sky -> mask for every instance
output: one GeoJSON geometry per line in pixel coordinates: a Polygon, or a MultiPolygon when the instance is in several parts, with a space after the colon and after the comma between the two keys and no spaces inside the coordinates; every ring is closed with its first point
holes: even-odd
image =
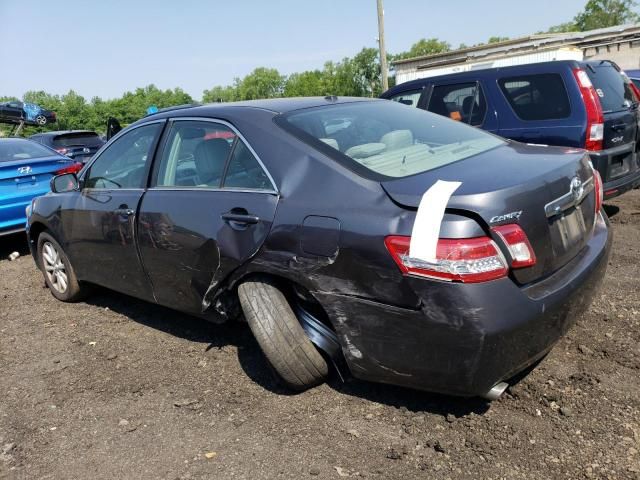
{"type": "MultiPolygon", "coordinates": [[[[205,88],[229,84],[260,66],[276,68],[283,74],[323,67],[324,61],[336,61],[355,54],[364,47],[377,47],[377,19],[376,0],[232,0],[127,0],[0,0],[0,96],[22,96],[27,90],[42,90],[61,95],[72,89],[87,99],[97,96],[107,99],[152,83],[162,89],[180,87],[199,101],[205,88]]],[[[388,53],[407,51],[418,39],[436,37],[457,46],[461,43],[469,45],[485,41],[491,36],[524,36],[569,20],[584,7],[586,0],[385,0],[385,39],[388,53]]]]}

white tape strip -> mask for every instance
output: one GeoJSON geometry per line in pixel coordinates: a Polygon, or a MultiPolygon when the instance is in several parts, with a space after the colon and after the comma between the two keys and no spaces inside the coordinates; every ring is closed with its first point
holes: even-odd
{"type": "Polygon", "coordinates": [[[418,208],[412,232],[409,253],[410,257],[433,263],[436,263],[436,251],[440,228],[446,206],[451,196],[461,184],[461,182],[453,182],[438,180],[435,184],[428,189],[423,195],[418,208]]]}

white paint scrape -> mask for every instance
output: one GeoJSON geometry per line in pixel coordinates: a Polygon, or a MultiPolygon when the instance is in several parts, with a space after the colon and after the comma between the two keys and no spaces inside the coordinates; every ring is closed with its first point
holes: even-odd
{"type": "Polygon", "coordinates": [[[410,257],[433,263],[436,263],[436,250],[441,224],[447,204],[451,196],[462,183],[438,180],[435,184],[428,189],[423,195],[418,208],[412,232],[409,253],[410,257]]]}

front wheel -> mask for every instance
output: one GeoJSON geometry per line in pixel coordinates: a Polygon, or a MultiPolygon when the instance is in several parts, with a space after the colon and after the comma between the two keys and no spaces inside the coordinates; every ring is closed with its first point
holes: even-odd
{"type": "Polygon", "coordinates": [[[43,126],[47,124],[47,118],[43,115],[38,115],[37,117],[36,115],[35,121],[39,126],[43,126]]]}
{"type": "Polygon", "coordinates": [[[238,287],[238,296],[247,322],[267,359],[284,385],[293,390],[302,391],[324,382],[328,375],[328,364],[307,336],[282,292],[271,279],[264,277],[247,281],[238,287]]]}
{"type": "Polygon", "coordinates": [[[66,302],[75,302],[80,300],[87,294],[86,286],[80,285],[74,271],[68,258],[59,244],[50,234],[44,232],[38,237],[37,256],[40,268],[43,273],[46,284],[53,296],[59,300],[66,302]]]}

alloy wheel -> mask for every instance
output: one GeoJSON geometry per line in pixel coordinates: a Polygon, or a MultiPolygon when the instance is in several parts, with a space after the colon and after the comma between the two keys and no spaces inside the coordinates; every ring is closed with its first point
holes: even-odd
{"type": "Polygon", "coordinates": [[[64,264],[58,251],[51,242],[45,242],[42,247],[42,254],[45,271],[50,284],[54,289],[60,293],[64,293],[67,289],[68,285],[68,279],[64,264]]]}

